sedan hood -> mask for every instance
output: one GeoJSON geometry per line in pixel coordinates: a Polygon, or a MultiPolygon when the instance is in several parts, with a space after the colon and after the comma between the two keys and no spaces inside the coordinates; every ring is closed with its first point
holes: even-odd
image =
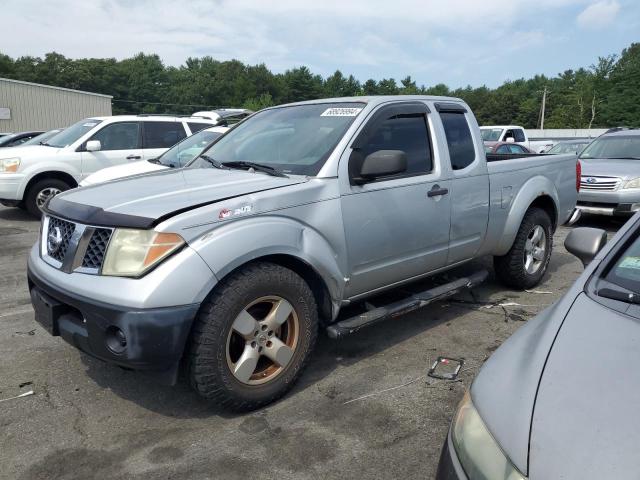
{"type": "Polygon", "coordinates": [[[640,174],[640,160],[618,159],[580,159],[583,176],[611,176],[626,179],[637,178],[640,174]]]}
{"type": "Polygon", "coordinates": [[[548,358],[540,384],[532,423],[530,457],[530,479],[570,479],[637,478],[637,452],[640,441],[640,382],[635,368],[640,353],[640,324],[637,318],[619,313],[596,302],[583,293],[577,299],[566,318],[548,358]]]}
{"type": "Polygon", "coordinates": [[[167,169],[167,166],[157,163],[153,163],[145,160],[118,165],[102,169],[86,177],[79,185],[83,187],[118,179],[167,169]]]}
{"type": "Polygon", "coordinates": [[[142,228],[150,228],[164,219],[181,212],[223,200],[253,193],[287,186],[305,182],[308,178],[300,176],[278,177],[241,170],[222,170],[211,168],[190,168],[166,171],[68,191],[53,198],[46,210],[56,215],[85,224],[142,228]]]}

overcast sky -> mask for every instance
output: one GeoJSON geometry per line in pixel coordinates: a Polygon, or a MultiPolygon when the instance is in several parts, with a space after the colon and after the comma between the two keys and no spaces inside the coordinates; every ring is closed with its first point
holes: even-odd
{"type": "Polygon", "coordinates": [[[417,83],[429,86],[442,82],[452,87],[471,85],[497,86],[505,80],[531,76],[537,73],[554,75],[569,68],[588,67],[600,56],[617,53],[632,42],[640,40],[640,2],[636,0],[306,0],[188,0],[3,0],[0,4],[1,52],[14,57],[25,55],[41,56],[53,50],[70,57],[129,57],[140,51],[159,54],[165,63],[178,66],[188,57],[209,55],[220,60],[236,58],[249,64],[264,63],[275,73],[304,64],[325,77],[337,69],[347,74],[352,73],[360,80],[412,76],[417,83]]]}

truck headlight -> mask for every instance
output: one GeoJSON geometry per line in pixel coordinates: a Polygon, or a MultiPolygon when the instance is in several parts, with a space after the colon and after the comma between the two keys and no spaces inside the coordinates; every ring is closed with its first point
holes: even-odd
{"type": "Polygon", "coordinates": [[[139,277],[158,264],[185,244],[184,240],[180,235],[173,233],[157,232],[153,230],[119,229],[115,229],[110,239],[102,269],[102,275],[139,277]]]}
{"type": "Polygon", "coordinates": [[[624,184],[623,189],[636,189],[640,188],[640,177],[639,177],[628,181],[624,184]]]}
{"type": "Polygon", "coordinates": [[[13,173],[17,172],[19,166],[21,161],[19,157],[0,159],[0,173],[13,173]]]}
{"type": "Polygon", "coordinates": [[[469,392],[467,392],[460,404],[454,420],[452,432],[452,440],[461,465],[470,480],[527,480],[510,462],[486,427],[479,414],[473,405],[469,392]]]}

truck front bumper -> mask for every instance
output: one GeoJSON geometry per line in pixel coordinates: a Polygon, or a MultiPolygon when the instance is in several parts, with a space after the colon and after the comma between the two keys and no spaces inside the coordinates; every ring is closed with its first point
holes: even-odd
{"type": "Polygon", "coordinates": [[[67,342],[85,353],[107,362],[137,370],[151,371],[161,383],[176,384],[178,369],[199,304],[194,304],[171,307],[140,309],[121,307],[73,294],[43,279],[29,265],[28,272],[28,285],[37,320],[50,334],[61,337],[67,342]]]}

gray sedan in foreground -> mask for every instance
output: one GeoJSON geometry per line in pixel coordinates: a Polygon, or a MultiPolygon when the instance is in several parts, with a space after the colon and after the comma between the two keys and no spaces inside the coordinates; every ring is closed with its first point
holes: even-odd
{"type": "Polygon", "coordinates": [[[438,479],[505,480],[528,479],[638,479],[638,446],[640,442],[640,381],[635,368],[640,357],[640,214],[636,214],[616,235],[607,246],[605,231],[591,228],[579,228],[572,231],[565,241],[565,247],[586,265],[585,271],[562,298],[520,329],[498,349],[483,367],[459,406],[443,449],[437,475],[438,479]]]}

